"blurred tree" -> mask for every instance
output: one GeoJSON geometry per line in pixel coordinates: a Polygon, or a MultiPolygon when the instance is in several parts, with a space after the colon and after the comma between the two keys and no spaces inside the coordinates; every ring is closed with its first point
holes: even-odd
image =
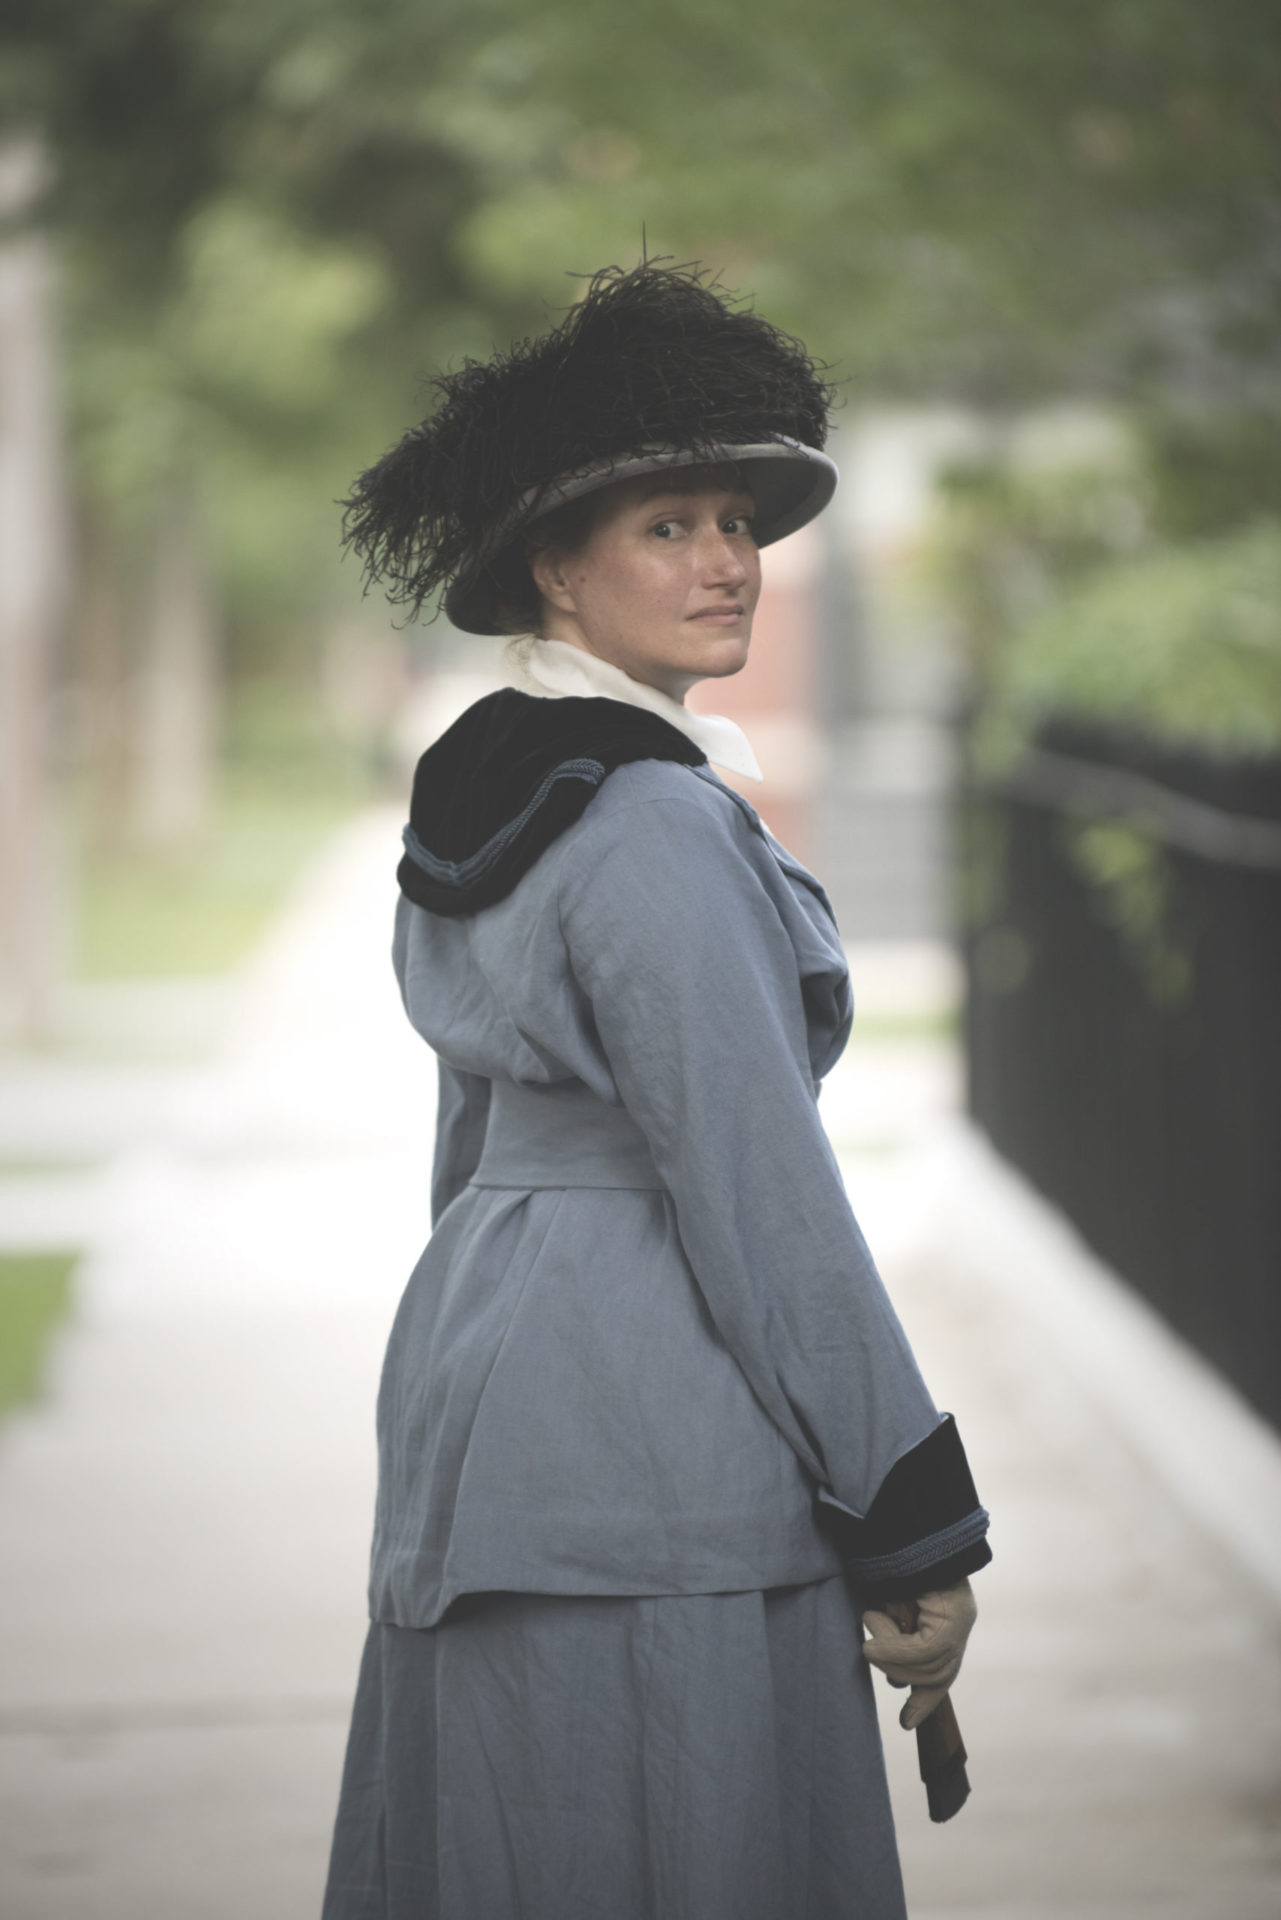
{"type": "Polygon", "coordinates": [[[1226,757],[1276,756],[1281,750],[1281,521],[1260,521],[1246,533],[1140,554],[1101,569],[1028,621],[1019,646],[1006,651],[995,673],[980,746],[992,767],[1010,765],[1047,719],[1064,715],[1226,757]]]}
{"type": "MultiPolygon", "coordinates": [[[[1070,9],[1029,8],[1016,0],[981,0],[961,10],[941,0],[805,0],[783,11],[757,0],[649,0],[643,9],[620,10],[604,0],[552,0],[506,38],[505,70],[527,73],[518,101],[561,104],[578,124],[559,152],[482,203],[467,226],[468,257],[511,291],[534,282],[549,291],[577,235],[617,249],[646,219],[665,244],[706,251],[813,332],[817,324],[857,376],[1003,401],[1068,390],[1130,394],[1135,384],[1228,397],[1277,388],[1277,324],[1281,301],[1281,36],[1270,0],[1228,0],[1211,10],[1191,0],[1082,0],[1070,9]]],[[[492,42],[475,57],[473,85],[494,68],[500,49],[492,42]]]]}
{"type": "Polygon", "coordinates": [[[1194,539],[1240,528],[1258,517],[1281,521],[1281,407],[1262,405],[1252,409],[1164,406],[1145,418],[1144,444],[1147,487],[1151,496],[1153,519],[1170,540],[1194,539]]]}
{"type": "Polygon", "coordinates": [[[1154,489],[1139,435],[1114,428],[1088,453],[1041,445],[1024,427],[993,433],[988,449],[944,468],[939,477],[940,509],[923,552],[924,567],[947,611],[957,651],[970,669],[970,693],[977,696],[1001,674],[1005,656],[1031,621],[1098,572],[1157,541],[1154,489]]]}
{"type": "Polygon", "coordinates": [[[58,896],[52,827],[49,719],[57,642],[65,605],[62,514],[62,423],[53,310],[54,270],[47,241],[40,233],[4,232],[4,222],[18,223],[40,186],[47,164],[38,139],[0,138],[0,899],[0,1029],[38,1038],[47,1030],[56,939],[58,896]]]}
{"type": "MultiPolygon", "coordinates": [[[[7,125],[41,130],[55,163],[40,212],[61,239],[82,544],[83,668],[103,709],[130,716],[133,802],[150,839],[191,837],[200,820],[216,726],[207,706],[216,689],[210,635],[225,629],[233,666],[259,666],[338,595],[335,496],[401,425],[415,374],[440,354],[489,343],[481,303],[466,298],[448,246],[454,224],[478,192],[473,164],[437,135],[424,105],[423,74],[442,74],[464,18],[479,32],[485,8],[417,10],[405,4],[252,6],[232,0],[11,1],[0,20],[5,53],[0,99],[7,125]],[[184,752],[174,751],[175,715],[183,715],[184,752]],[[215,582],[223,608],[207,604],[215,582]]],[[[99,764],[97,821],[108,826],[122,798],[118,726],[89,729],[99,764]]]]}
{"type": "MultiPolygon", "coordinates": [[[[176,492],[206,519],[233,661],[252,665],[337,595],[333,498],[403,425],[421,372],[529,329],[573,295],[565,274],[658,251],[705,259],[834,359],[854,390],[960,396],[997,409],[1070,392],[1142,405],[1153,421],[1154,483],[1173,501],[1191,437],[1206,480],[1183,485],[1185,517],[1213,493],[1220,525],[1246,505],[1235,443],[1223,423],[1281,410],[1281,143],[1277,142],[1281,41],[1270,0],[1082,0],[1070,9],[1030,9],[1022,1],[802,0],[782,12],[760,0],[653,0],[622,10],[608,0],[433,0],[42,0],[2,0],[0,106],[9,122],[39,127],[57,166],[43,210],[64,243],[77,474],[125,601],[154,570],[162,502],[176,492]]],[[[1249,459],[1275,472],[1266,433],[1249,459]]]]}

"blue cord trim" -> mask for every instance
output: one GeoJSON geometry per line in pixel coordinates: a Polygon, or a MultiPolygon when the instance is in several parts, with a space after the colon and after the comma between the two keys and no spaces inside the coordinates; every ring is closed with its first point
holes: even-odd
{"type": "Polygon", "coordinates": [[[547,774],[523,809],[500,829],[477,851],[458,863],[441,859],[424,846],[411,825],[404,826],[402,838],[406,853],[413,863],[440,884],[462,885],[487,872],[501,856],[542,804],[554,783],[563,777],[584,780],[598,787],[607,772],[602,762],[589,758],[578,758],[561,763],[547,774]]]}
{"type": "Polygon", "coordinates": [[[927,1570],[930,1565],[941,1562],[983,1538],[988,1528],[990,1515],[981,1507],[950,1526],[891,1554],[853,1560],[851,1564],[856,1574],[867,1582],[879,1584],[897,1577],[912,1575],[927,1570]]]}

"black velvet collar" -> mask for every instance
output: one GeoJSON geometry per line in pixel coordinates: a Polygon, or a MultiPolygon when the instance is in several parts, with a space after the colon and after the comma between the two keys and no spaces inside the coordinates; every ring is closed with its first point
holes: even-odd
{"type": "Polygon", "coordinates": [[[445,915],[471,913],[502,899],[557,836],[578,819],[609,772],[630,760],[663,759],[697,767],[708,757],[683,731],[649,710],[605,697],[540,697],[505,687],[472,704],[421,757],[415,773],[409,821],[397,877],[403,893],[417,905],[445,915]]]}

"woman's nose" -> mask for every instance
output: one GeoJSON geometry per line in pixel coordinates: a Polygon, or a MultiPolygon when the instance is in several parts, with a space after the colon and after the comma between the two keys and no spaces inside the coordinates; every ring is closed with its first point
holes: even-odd
{"type": "Polygon", "coordinates": [[[717,529],[710,542],[705,563],[710,578],[708,584],[728,584],[739,586],[747,580],[749,571],[740,541],[734,540],[717,529]]]}

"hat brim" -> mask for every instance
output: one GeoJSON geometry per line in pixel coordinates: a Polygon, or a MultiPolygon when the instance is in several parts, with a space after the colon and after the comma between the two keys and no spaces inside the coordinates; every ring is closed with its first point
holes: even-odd
{"type": "Polygon", "coordinates": [[[569,502],[622,481],[675,468],[732,464],[742,468],[755,500],[754,530],[758,546],[764,547],[800,529],[828,505],[836,489],[839,472],[830,457],[811,446],[781,437],[748,445],[717,445],[697,452],[661,448],[599,464],[559,478],[525,494],[472,565],[462,570],[444,595],[444,612],[455,629],[491,636],[509,631],[501,622],[499,605],[503,595],[495,565],[517,539],[541,518],[569,502]]]}

